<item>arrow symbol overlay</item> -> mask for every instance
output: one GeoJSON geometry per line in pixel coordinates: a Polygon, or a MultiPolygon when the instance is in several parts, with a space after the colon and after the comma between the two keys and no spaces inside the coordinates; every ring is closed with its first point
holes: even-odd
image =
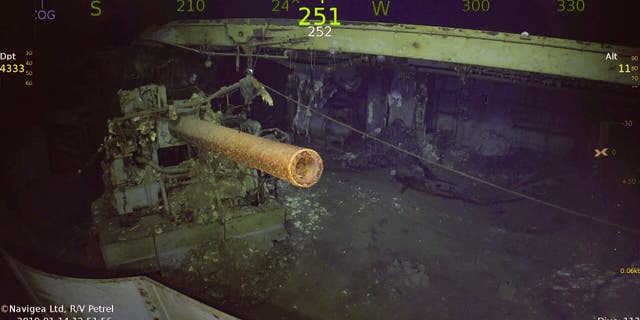
{"type": "Polygon", "coordinates": [[[602,149],[594,149],[595,153],[594,158],[599,158],[597,157],[601,156],[607,157],[609,155],[607,154],[608,148],[604,148],[602,149]]]}

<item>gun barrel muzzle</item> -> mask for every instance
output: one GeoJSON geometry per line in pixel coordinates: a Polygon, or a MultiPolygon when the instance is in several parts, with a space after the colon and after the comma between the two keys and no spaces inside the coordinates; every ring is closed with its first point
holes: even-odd
{"type": "Polygon", "coordinates": [[[279,142],[245,133],[210,122],[191,117],[183,117],[171,123],[170,127],[172,134],[197,147],[221,154],[230,159],[265,172],[299,187],[310,187],[319,181],[323,170],[323,161],[319,154],[313,150],[279,142]]]}

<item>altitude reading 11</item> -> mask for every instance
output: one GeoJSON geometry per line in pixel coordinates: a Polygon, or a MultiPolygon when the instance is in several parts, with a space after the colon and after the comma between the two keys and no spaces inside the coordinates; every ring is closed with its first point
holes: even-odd
{"type": "Polygon", "coordinates": [[[631,63],[622,63],[618,65],[618,72],[625,74],[630,74],[631,80],[634,82],[633,87],[637,89],[640,82],[639,61],[639,55],[635,55],[630,57],[631,63]]]}

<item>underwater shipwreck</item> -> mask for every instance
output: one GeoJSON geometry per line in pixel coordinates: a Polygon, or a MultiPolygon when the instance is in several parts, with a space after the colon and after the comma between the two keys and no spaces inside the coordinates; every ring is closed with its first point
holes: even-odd
{"type": "MultiPolygon", "coordinates": [[[[631,274],[640,261],[637,217],[629,213],[640,204],[638,189],[620,185],[619,172],[634,172],[633,128],[601,124],[637,116],[638,96],[629,77],[602,63],[609,52],[632,57],[638,48],[538,36],[429,26],[345,21],[327,37],[311,37],[293,21],[273,19],[230,19],[226,20],[183,20],[148,29],[130,46],[99,54],[95,65],[128,65],[109,72],[125,77],[102,121],[103,142],[79,172],[97,167],[103,190],[92,199],[87,227],[59,247],[56,258],[80,271],[67,274],[21,261],[19,251],[37,250],[42,240],[30,240],[2,253],[29,298],[41,305],[100,304],[116,308],[108,313],[64,312],[66,316],[97,316],[125,319],[407,319],[455,318],[473,313],[479,318],[587,319],[595,315],[610,316],[639,315],[640,277],[618,272],[622,268],[631,274]],[[627,157],[614,164],[592,154],[595,146],[609,146],[627,157]]],[[[87,120],[77,126],[98,126],[87,120]]]]}

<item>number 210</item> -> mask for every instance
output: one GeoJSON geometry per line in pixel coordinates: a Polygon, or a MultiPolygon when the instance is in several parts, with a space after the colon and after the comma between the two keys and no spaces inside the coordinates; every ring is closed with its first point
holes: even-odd
{"type": "MultiPolygon", "coordinates": [[[[205,0],[196,0],[195,3],[196,10],[199,12],[203,12],[205,10],[206,4],[205,0]]],[[[177,0],[178,5],[177,12],[185,12],[184,8],[185,4],[185,0],[181,0],[177,0]]],[[[187,1],[189,5],[187,11],[188,12],[194,12],[193,4],[194,0],[186,0],[187,1]]]]}
{"type": "Polygon", "coordinates": [[[576,12],[574,11],[583,12],[585,9],[585,0],[557,0],[558,5],[557,12],[576,12]]]}

